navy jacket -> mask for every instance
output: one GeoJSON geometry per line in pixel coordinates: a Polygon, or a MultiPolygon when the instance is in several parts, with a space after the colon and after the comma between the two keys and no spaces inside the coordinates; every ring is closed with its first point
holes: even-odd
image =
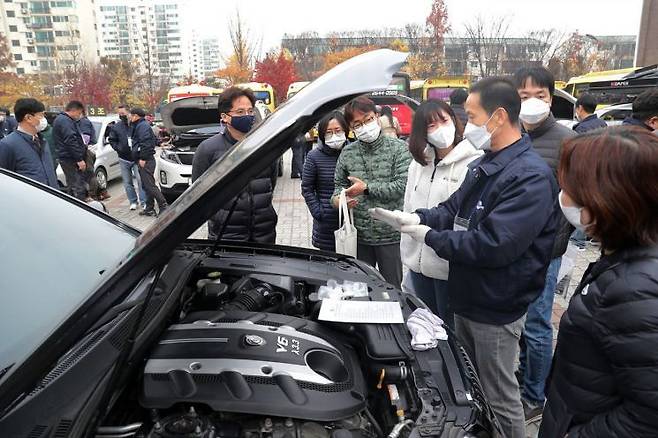
{"type": "MultiPolygon", "coordinates": [[[[278,217],[272,203],[275,186],[278,173],[278,160],[275,160],[269,167],[248,182],[242,191],[234,198],[222,206],[218,206],[218,211],[208,222],[208,235],[210,240],[216,240],[225,223],[227,223],[221,240],[243,241],[274,244],[276,240],[276,228],[278,217]],[[229,216],[230,211],[234,205],[233,213],[229,216]]],[[[205,173],[212,165],[229,151],[237,141],[230,136],[229,132],[225,131],[201,142],[194,155],[192,170],[192,180],[195,181],[205,173]]]]}
{"type": "Polygon", "coordinates": [[[18,122],[14,117],[10,116],[6,116],[5,120],[2,122],[0,122],[0,139],[2,139],[10,134],[16,130],[18,126],[18,122]]]}
{"type": "Polygon", "coordinates": [[[568,433],[568,437],[591,438],[614,437],[656,437],[658,429],[658,380],[656,376],[658,361],[658,246],[628,248],[602,257],[588,268],[561,319],[551,375],[539,438],[562,438],[568,433]]]}
{"type": "Polygon", "coordinates": [[[16,173],[57,189],[59,188],[53,164],[53,160],[47,142],[39,133],[38,138],[38,142],[34,142],[31,136],[25,133],[19,131],[15,131],[0,141],[0,167],[16,173]]]}
{"type": "Polygon", "coordinates": [[[592,114],[587,117],[575,125],[572,129],[578,133],[584,133],[593,130],[607,127],[607,124],[603,120],[599,119],[596,114],[592,114]]]}
{"type": "Polygon", "coordinates": [[[86,157],[87,147],[84,143],[78,122],[62,111],[56,118],[53,124],[53,138],[59,161],[74,162],[84,161],[86,157]]]}
{"type": "Polygon", "coordinates": [[[87,117],[84,117],[79,120],[79,128],[82,134],[89,136],[89,140],[88,144],[97,144],[97,133],[96,133],[92,123],[87,117]]]}
{"type": "Polygon", "coordinates": [[[111,127],[108,139],[110,145],[117,153],[120,158],[127,161],[133,161],[133,155],[128,143],[128,138],[130,134],[130,127],[127,122],[118,121],[111,127]]]}
{"type": "Polygon", "coordinates": [[[622,125],[627,126],[635,126],[639,127],[652,131],[652,128],[647,125],[642,121],[631,116],[623,120],[622,125]]]}
{"type": "Polygon", "coordinates": [[[551,170],[546,163],[533,149],[529,137],[525,134],[520,140],[497,153],[489,153],[469,164],[469,171],[463,184],[449,199],[435,208],[417,210],[422,223],[431,227],[425,238],[425,243],[436,251],[438,256],[451,262],[448,283],[451,304],[456,314],[478,322],[499,325],[511,323],[525,314],[529,304],[542,292],[558,224],[557,204],[558,186],[551,170]],[[467,231],[453,231],[456,221],[466,226],[467,231]],[[471,221],[464,224],[456,216],[471,221]]]}
{"type": "Polygon", "coordinates": [[[135,163],[139,160],[149,161],[155,154],[155,148],[157,144],[157,140],[149,123],[143,118],[142,118],[130,126],[130,136],[132,139],[132,151],[135,163]]]}
{"type": "Polygon", "coordinates": [[[313,218],[312,244],[317,248],[329,251],[335,251],[334,231],[339,228],[338,219],[338,210],[331,205],[331,200],[334,190],[334,178],[336,163],[341,151],[335,150],[323,144],[318,148],[314,149],[308,153],[304,165],[301,186],[302,193],[309,210],[313,218]]]}

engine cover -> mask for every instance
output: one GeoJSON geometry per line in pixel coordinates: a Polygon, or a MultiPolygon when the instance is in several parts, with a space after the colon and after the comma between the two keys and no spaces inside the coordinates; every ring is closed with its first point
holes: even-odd
{"type": "Polygon", "coordinates": [[[354,351],[341,340],[341,336],[311,321],[282,315],[239,311],[231,311],[223,314],[217,322],[199,321],[193,323],[173,325],[165,333],[146,364],[141,402],[146,408],[168,408],[177,403],[203,403],[217,411],[291,417],[319,421],[334,421],[356,414],[365,407],[366,394],[365,383],[354,351]]]}

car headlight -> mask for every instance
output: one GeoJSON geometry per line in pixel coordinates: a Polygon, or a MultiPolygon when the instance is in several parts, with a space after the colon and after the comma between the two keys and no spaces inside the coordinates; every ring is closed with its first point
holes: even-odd
{"type": "Polygon", "coordinates": [[[177,164],[182,164],[177,155],[175,152],[169,150],[163,149],[160,154],[160,158],[166,161],[171,162],[177,164]]]}

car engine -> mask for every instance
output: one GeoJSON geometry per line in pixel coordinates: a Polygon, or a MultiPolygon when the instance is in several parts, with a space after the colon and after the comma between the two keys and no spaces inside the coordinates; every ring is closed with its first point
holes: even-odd
{"type": "MultiPolygon", "coordinates": [[[[447,437],[487,437],[490,426],[482,412],[487,412],[487,405],[478,387],[460,387],[463,377],[458,370],[451,375],[460,382],[444,382],[443,372],[450,367],[457,369],[451,355],[442,356],[438,351],[424,355],[409,348],[409,335],[404,324],[350,324],[321,321],[317,319],[321,303],[316,294],[319,284],[285,275],[203,270],[194,273],[181,300],[180,311],[147,354],[136,400],[149,420],[121,428],[100,427],[96,437],[195,438],[338,438],[379,437],[398,438],[436,436],[447,437]]],[[[402,294],[387,285],[379,297],[403,300],[402,294]]]]}

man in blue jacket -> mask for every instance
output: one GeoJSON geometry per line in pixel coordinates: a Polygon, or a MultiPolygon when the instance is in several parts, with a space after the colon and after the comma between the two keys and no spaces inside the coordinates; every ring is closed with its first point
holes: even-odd
{"type": "Polygon", "coordinates": [[[9,109],[5,108],[0,108],[0,139],[2,139],[17,129],[18,124],[15,118],[11,116],[9,109]]]}
{"type": "Polygon", "coordinates": [[[462,186],[445,202],[431,209],[421,209],[414,213],[390,212],[388,220],[416,240],[423,242],[435,250],[438,256],[450,261],[449,295],[455,314],[455,325],[457,337],[475,363],[483,388],[502,427],[503,436],[510,438],[525,438],[525,423],[518,382],[513,374],[519,353],[519,342],[528,306],[542,291],[558,224],[557,203],[558,187],[551,170],[544,160],[533,150],[529,137],[521,133],[518,121],[521,103],[516,86],[507,79],[492,77],[482,80],[472,87],[465,106],[469,121],[464,136],[476,147],[486,151],[485,155],[469,165],[470,170],[462,186]]]}
{"type": "Polygon", "coordinates": [[[49,147],[40,132],[48,126],[45,117],[45,108],[43,104],[35,99],[29,98],[17,99],[14,109],[19,123],[17,130],[0,140],[0,167],[14,172],[54,188],[58,190],[58,184],[49,147]]]}
{"type": "Polygon", "coordinates": [[[597,129],[606,128],[607,124],[596,115],[595,111],[598,103],[595,97],[589,93],[581,93],[578,98],[575,104],[575,112],[576,116],[579,121],[573,128],[574,131],[580,134],[597,129]]]}
{"type": "Polygon", "coordinates": [[[136,210],[139,202],[144,209],[146,205],[146,196],[142,188],[141,181],[139,175],[138,166],[133,160],[133,156],[132,151],[128,144],[128,140],[130,133],[130,126],[128,122],[130,111],[125,105],[120,105],[117,109],[120,121],[113,124],[109,132],[108,140],[112,148],[117,152],[121,168],[121,173],[124,187],[130,206],[130,210],[136,210]],[[135,189],[133,179],[137,180],[139,196],[135,189]]]}
{"type": "Polygon", "coordinates": [[[168,206],[166,201],[155,181],[155,176],[154,176],[156,165],[154,156],[157,140],[149,123],[145,120],[146,112],[140,108],[132,108],[130,112],[131,127],[129,140],[129,144],[133,153],[134,161],[137,162],[143,189],[146,194],[146,208],[138,214],[152,217],[157,215],[154,206],[155,200],[158,203],[159,213],[162,213],[168,206]]]}
{"type": "Polygon", "coordinates": [[[79,128],[78,122],[83,115],[84,107],[82,103],[74,100],[67,104],[64,111],[57,116],[53,124],[53,137],[59,161],[66,178],[69,194],[81,200],[86,201],[91,199],[87,197],[86,169],[87,147],[83,140],[82,134],[79,128]]]}

